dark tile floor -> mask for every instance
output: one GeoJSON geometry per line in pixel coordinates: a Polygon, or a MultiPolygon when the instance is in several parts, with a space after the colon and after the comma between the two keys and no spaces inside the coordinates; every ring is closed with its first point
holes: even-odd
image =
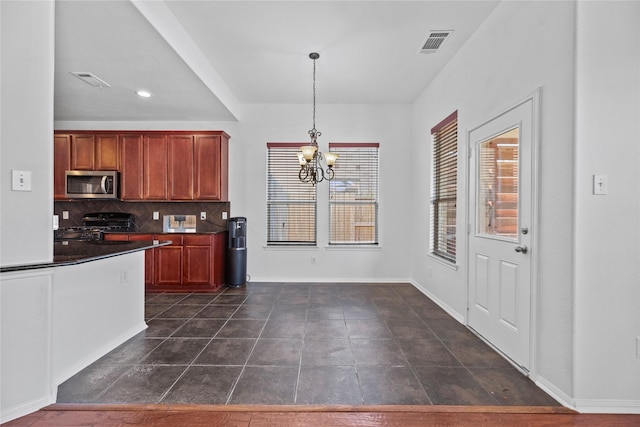
{"type": "Polygon", "coordinates": [[[361,405],[394,404],[560,406],[557,402],[410,284],[293,284],[249,283],[243,287],[210,294],[148,294],[146,298],[147,329],[62,384],[58,392],[58,403],[187,403],[210,404],[326,404],[361,405]]]}

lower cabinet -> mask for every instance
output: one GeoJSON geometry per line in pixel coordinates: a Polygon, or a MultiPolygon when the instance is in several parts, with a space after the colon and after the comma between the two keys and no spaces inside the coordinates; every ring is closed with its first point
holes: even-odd
{"type": "Polygon", "coordinates": [[[189,292],[194,291],[214,291],[220,288],[223,284],[224,279],[225,233],[209,234],[145,234],[123,233],[105,233],[105,240],[148,240],[171,241],[172,244],[145,251],[145,283],[147,291],[189,292]]]}

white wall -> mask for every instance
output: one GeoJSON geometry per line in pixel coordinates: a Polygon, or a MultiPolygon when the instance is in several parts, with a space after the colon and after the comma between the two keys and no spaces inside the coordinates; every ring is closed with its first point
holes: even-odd
{"type": "Polygon", "coordinates": [[[538,279],[533,297],[537,302],[535,338],[537,342],[537,353],[533,357],[532,377],[547,386],[557,395],[567,398],[572,394],[572,258],[573,58],[574,2],[535,2],[504,2],[500,4],[416,102],[413,111],[412,174],[412,218],[414,223],[422,223],[412,243],[412,276],[416,284],[451,310],[461,319],[465,316],[467,303],[466,214],[467,159],[463,153],[460,157],[458,178],[461,190],[458,196],[458,254],[457,269],[452,269],[428,256],[428,222],[424,220],[429,217],[430,169],[423,167],[431,152],[429,130],[454,110],[458,110],[459,152],[466,153],[468,131],[527,97],[537,88],[541,88],[541,115],[539,188],[540,194],[539,229],[532,231],[538,238],[538,279]]]}
{"type": "Polygon", "coordinates": [[[576,136],[575,275],[575,397],[578,410],[640,412],[640,359],[636,355],[636,337],[640,337],[640,168],[640,25],[640,2],[579,2],[577,8],[576,136]],[[592,177],[595,173],[608,176],[608,194],[592,195],[592,177]],[[607,38],[600,37],[604,28],[608,31],[607,38]]]}
{"type": "Polygon", "coordinates": [[[241,133],[238,143],[244,147],[244,157],[239,159],[232,156],[230,168],[233,177],[239,174],[245,175],[244,196],[232,201],[232,215],[247,217],[248,273],[254,281],[393,281],[410,279],[408,238],[413,232],[413,224],[409,222],[410,190],[409,156],[410,136],[410,107],[406,105],[325,105],[319,104],[316,127],[323,133],[319,139],[320,149],[327,151],[329,142],[380,142],[380,228],[379,233],[380,249],[326,249],[328,238],[328,183],[318,183],[318,248],[266,249],[266,142],[308,142],[308,131],[311,127],[311,105],[244,105],[241,133]],[[317,259],[315,265],[310,264],[312,255],[317,259]]]}
{"type": "Polygon", "coordinates": [[[1,23],[0,28],[0,80],[1,84],[0,131],[0,265],[5,266],[35,262],[47,262],[52,259],[53,247],[52,231],[53,199],[53,164],[51,136],[53,132],[54,2],[46,1],[31,2],[1,1],[0,6],[1,23]],[[31,171],[32,191],[28,192],[11,191],[11,170],[31,171]]]}

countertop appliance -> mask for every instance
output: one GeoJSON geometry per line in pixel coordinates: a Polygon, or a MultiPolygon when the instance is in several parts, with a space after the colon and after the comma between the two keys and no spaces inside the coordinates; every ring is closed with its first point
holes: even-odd
{"type": "Polygon", "coordinates": [[[102,240],[104,236],[104,231],[125,232],[131,232],[135,231],[135,219],[133,214],[120,212],[100,212],[85,214],[83,218],[83,226],[63,228],[54,231],[54,241],[75,240],[102,240]]]}
{"type": "Polygon", "coordinates": [[[65,172],[65,197],[71,199],[79,198],[86,199],[117,199],[119,192],[119,176],[117,171],[95,171],[74,170],[65,172]]]}

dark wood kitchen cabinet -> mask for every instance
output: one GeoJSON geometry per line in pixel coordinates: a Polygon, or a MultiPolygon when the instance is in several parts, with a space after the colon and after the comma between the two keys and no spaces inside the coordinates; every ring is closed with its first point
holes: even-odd
{"type": "Polygon", "coordinates": [[[223,133],[216,135],[194,135],[194,199],[201,200],[213,200],[222,201],[228,199],[228,135],[223,133]]]}
{"type": "Polygon", "coordinates": [[[71,139],[70,135],[54,135],[54,200],[61,200],[65,199],[65,172],[71,169],[71,139]]]}
{"type": "Polygon", "coordinates": [[[143,136],[139,134],[124,134],[119,136],[120,152],[120,196],[122,200],[143,200],[144,196],[143,187],[143,136]]]}
{"type": "Polygon", "coordinates": [[[95,160],[95,138],[93,134],[73,134],[71,137],[71,169],[76,170],[94,170],[95,160]]]}
{"type": "Polygon", "coordinates": [[[171,292],[204,292],[218,290],[224,283],[224,274],[226,243],[226,233],[208,234],[150,234],[128,233],[105,233],[104,240],[143,240],[172,241],[173,244],[145,251],[145,286],[147,291],[156,292],[166,291],[171,292]]]}
{"type": "Polygon", "coordinates": [[[190,201],[194,200],[217,201],[228,201],[228,149],[229,135],[222,131],[104,131],[56,131],[54,135],[54,195],[57,200],[64,199],[64,171],[71,169],[88,170],[118,170],[120,174],[120,198],[125,201],[151,200],[156,201],[190,201]]]}
{"type": "Polygon", "coordinates": [[[144,135],[143,136],[143,198],[146,200],[167,200],[168,162],[168,140],[167,135],[159,134],[144,135]]]}
{"type": "Polygon", "coordinates": [[[71,169],[76,170],[118,170],[119,166],[119,158],[118,137],[114,134],[74,134],[71,134],[71,169]]]}
{"type": "Polygon", "coordinates": [[[171,240],[172,244],[153,249],[154,253],[154,268],[155,272],[153,285],[159,287],[181,287],[183,283],[183,237],[180,235],[154,235],[154,240],[171,240]]]}
{"type": "Polygon", "coordinates": [[[95,170],[104,170],[106,171],[119,170],[120,154],[119,150],[120,148],[118,137],[117,135],[109,134],[103,135],[99,134],[95,136],[95,143],[94,166],[95,170]]]}
{"type": "Polygon", "coordinates": [[[168,165],[168,200],[194,200],[193,182],[194,148],[193,139],[192,135],[170,135],[169,138],[167,159],[168,165]]]}

